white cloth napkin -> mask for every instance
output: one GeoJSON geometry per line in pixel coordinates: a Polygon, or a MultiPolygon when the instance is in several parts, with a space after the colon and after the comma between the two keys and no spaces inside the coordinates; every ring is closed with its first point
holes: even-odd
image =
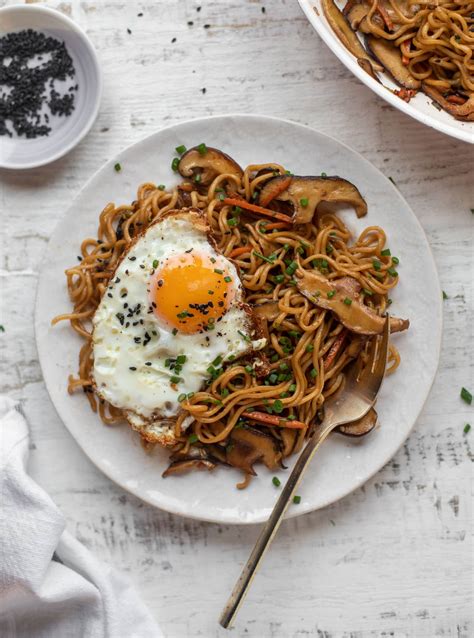
{"type": "Polygon", "coordinates": [[[99,561],[80,543],[66,531],[64,517],[50,498],[25,472],[28,453],[28,427],[15,402],[0,394],[0,637],[8,638],[162,638],[162,634],[138,596],[124,578],[99,561]]]}

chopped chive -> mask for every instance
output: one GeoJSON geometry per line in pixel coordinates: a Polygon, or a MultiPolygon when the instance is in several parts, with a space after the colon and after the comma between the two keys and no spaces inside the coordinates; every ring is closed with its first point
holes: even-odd
{"type": "Polygon", "coordinates": [[[333,246],[331,244],[327,244],[326,249],[326,254],[328,254],[328,255],[332,253],[334,249],[333,250],[333,246]]]}
{"type": "Polygon", "coordinates": [[[164,191],[166,187],[164,184],[159,184],[157,188],[162,191],[164,191]]]}
{"type": "Polygon", "coordinates": [[[395,256],[393,256],[392,259],[393,264],[398,265],[400,262],[399,258],[395,256]]]}
{"type": "MultiPolygon", "coordinates": [[[[295,330],[290,330],[288,333],[291,337],[298,338],[301,336],[301,333],[295,330]]],[[[280,342],[285,343],[283,336],[281,339],[280,337],[280,342]]]]}
{"type": "Polygon", "coordinates": [[[186,151],[187,150],[185,146],[183,145],[179,145],[179,146],[175,148],[176,152],[180,155],[184,154],[186,151]]]}
{"type": "Polygon", "coordinates": [[[329,291],[327,294],[328,299],[330,299],[335,296],[336,291],[332,290],[333,291],[329,291]]]}
{"type": "Polygon", "coordinates": [[[289,365],[285,362],[283,362],[279,365],[279,369],[282,371],[287,371],[289,369],[289,365]]]}
{"type": "Polygon", "coordinates": [[[271,384],[272,384],[276,383],[278,379],[278,375],[275,373],[273,373],[269,375],[268,379],[271,384]]]}
{"type": "Polygon", "coordinates": [[[259,252],[255,251],[253,251],[253,254],[257,257],[271,264],[273,264],[275,257],[273,256],[268,257],[264,255],[259,252]]]}
{"type": "Polygon", "coordinates": [[[297,262],[293,261],[291,261],[286,270],[286,273],[290,276],[292,276],[295,272],[298,267],[298,266],[297,262]]]}
{"type": "Polygon", "coordinates": [[[301,496],[297,495],[296,494],[293,498],[293,503],[296,504],[300,504],[301,500],[301,496]]]}
{"type": "Polygon", "coordinates": [[[284,408],[283,403],[278,399],[274,401],[272,405],[272,409],[278,414],[282,412],[284,408]]]}
{"type": "Polygon", "coordinates": [[[205,143],[200,143],[197,147],[197,149],[200,155],[205,155],[207,152],[207,147],[205,143]]]}
{"type": "Polygon", "coordinates": [[[295,385],[297,384],[291,384],[289,388],[289,392],[295,392],[297,386],[295,385]]]}
{"type": "Polygon", "coordinates": [[[381,254],[383,256],[390,256],[391,254],[390,248],[389,250],[388,248],[383,250],[382,249],[381,254]]]}
{"type": "Polygon", "coordinates": [[[237,331],[239,334],[245,341],[249,342],[251,341],[250,337],[246,335],[242,332],[239,329],[238,331],[237,331]]]}
{"type": "Polygon", "coordinates": [[[462,387],[460,394],[461,397],[467,404],[471,405],[472,403],[472,395],[466,388],[462,387]]]}
{"type": "Polygon", "coordinates": [[[156,269],[158,267],[159,263],[159,262],[156,258],[153,262],[153,264],[152,264],[154,269],[156,269]]]}
{"type": "Polygon", "coordinates": [[[227,220],[228,226],[233,227],[238,225],[240,221],[239,218],[235,217],[234,217],[227,220]]]}
{"type": "Polygon", "coordinates": [[[223,361],[223,357],[220,355],[219,355],[212,361],[212,365],[214,366],[218,366],[223,361]]]}
{"type": "Polygon", "coordinates": [[[223,270],[221,269],[214,269],[214,272],[220,275],[224,274],[223,273],[223,270]]]}
{"type": "Polygon", "coordinates": [[[368,296],[372,296],[373,294],[374,293],[370,290],[366,288],[363,288],[362,290],[364,294],[368,296]]]}
{"type": "Polygon", "coordinates": [[[234,355],[230,355],[226,358],[229,359],[227,360],[231,362],[235,360],[236,356],[234,355]]]}
{"type": "Polygon", "coordinates": [[[174,376],[174,375],[170,377],[170,382],[174,384],[180,383],[183,380],[178,376],[174,376]]]}
{"type": "Polygon", "coordinates": [[[216,259],[213,257],[211,257],[210,260],[212,263],[216,263],[216,259]]]}
{"type": "Polygon", "coordinates": [[[310,377],[314,379],[315,378],[317,377],[318,373],[317,369],[313,368],[312,369],[310,373],[310,377]]]}
{"type": "Polygon", "coordinates": [[[350,298],[346,297],[345,299],[344,297],[343,303],[346,305],[350,306],[352,304],[352,300],[350,298]]]}
{"type": "Polygon", "coordinates": [[[444,301],[445,300],[449,298],[446,292],[443,289],[442,293],[442,297],[444,301]]]}
{"type": "Polygon", "coordinates": [[[224,399],[225,398],[229,395],[230,391],[226,388],[225,388],[221,390],[221,395],[224,399]]]}
{"type": "Polygon", "coordinates": [[[194,434],[190,434],[188,438],[189,443],[192,444],[198,442],[199,439],[197,435],[193,433],[194,434]]]}
{"type": "Polygon", "coordinates": [[[373,267],[376,271],[380,271],[381,269],[381,262],[377,259],[373,259],[372,261],[373,267]]]}
{"type": "Polygon", "coordinates": [[[122,168],[120,163],[117,162],[114,166],[114,170],[117,172],[120,172],[122,168]]]}
{"type": "Polygon", "coordinates": [[[178,355],[176,359],[176,363],[180,365],[184,364],[185,363],[187,359],[186,355],[178,355]]]}
{"type": "Polygon", "coordinates": [[[200,183],[201,181],[201,173],[200,175],[199,173],[194,176],[194,182],[196,183],[200,183]]]}
{"type": "Polygon", "coordinates": [[[273,280],[278,284],[283,282],[284,280],[284,275],[280,274],[275,276],[274,275],[273,280]]]}
{"type": "Polygon", "coordinates": [[[388,298],[387,301],[387,306],[390,306],[393,302],[394,301],[390,298],[388,298]]]}
{"type": "Polygon", "coordinates": [[[390,276],[394,277],[398,277],[398,273],[394,268],[390,268],[386,271],[388,272],[390,276]]]}
{"type": "Polygon", "coordinates": [[[464,431],[465,435],[466,434],[470,431],[471,427],[471,425],[467,423],[464,427],[463,431],[464,431]]]}
{"type": "Polygon", "coordinates": [[[183,393],[179,395],[177,399],[179,401],[177,402],[181,402],[185,400],[186,400],[186,395],[187,394],[183,393]]]}
{"type": "Polygon", "coordinates": [[[308,198],[301,198],[300,201],[300,205],[303,207],[307,207],[309,202],[308,198]]]}
{"type": "Polygon", "coordinates": [[[275,476],[272,478],[272,482],[275,487],[279,487],[281,486],[281,482],[279,478],[275,476]]]}
{"type": "Polygon", "coordinates": [[[174,158],[173,159],[171,165],[172,170],[176,172],[178,169],[180,159],[176,157],[174,158]]]}
{"type": "Polygon", "coordinates": [[[224,279],[225,282],[228,283],[232,282],[232,278],[229,276],[225,276],[224,279]]]}
{"type": "Polygon", "coordinates": [[[193,392],[191,392],[187,394],[187,399],[189,399],[193,397],[195,393],[193,392]]]}
{"type": "Polygon", "coordinates": [[[221,201],[224,201],[225,197],[225,194],[221,193],[218,195],[218,199],[221,201]]]}

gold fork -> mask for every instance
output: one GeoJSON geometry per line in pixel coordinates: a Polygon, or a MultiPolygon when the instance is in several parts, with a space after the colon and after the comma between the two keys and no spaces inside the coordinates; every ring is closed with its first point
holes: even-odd
{"type": "Polygon", "coordinates": [[[284,515],[306,469],[316,451],[332,431],[339,426],[362,418],[374,404],[383,379],[387,360],[389,333],[389,316],[387,315],[382,335],[374,338],[371,345],[367,364],[362,369],[354,364],[346,375],[343,389],[327,399],[324,405],[325,417],[320,427],[311,436],[296,463],[279,497],[229,598],[220,618],[221,627],[229,628],[249,588],[255,574],[280,525],[284,515]]]}

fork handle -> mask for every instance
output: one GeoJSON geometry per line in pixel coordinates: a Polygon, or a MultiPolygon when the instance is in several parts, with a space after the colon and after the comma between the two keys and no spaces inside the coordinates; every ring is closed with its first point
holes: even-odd
{"type": "Polygon", "coordinates": [[[220,625],[225,628],[229,628],[250,586],[256,571],[279,528],[285,513],[307,467],[316,451],[334,428],[338,426],[340,422],[328,422],[315,432],[311,437],[297,460],[293,469],[277,501],[269,518],[265,524],[248,560],[240,575],[228,600],[220,618],[220,625]]]}

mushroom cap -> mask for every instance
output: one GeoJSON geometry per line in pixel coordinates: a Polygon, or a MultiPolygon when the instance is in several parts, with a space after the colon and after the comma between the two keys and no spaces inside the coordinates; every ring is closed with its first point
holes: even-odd
{"type": "Polygon", "coordinates": [[[210,184],[218,176],[224,174],[228,174],[240,179],[243,174],[242,168],[227,154],[213,147],[206,147],[204,152],[198,147],[193,147],[184,153],[181,158],[178,165],[178,171],[183,177],[194,178],[198,175],[200,176],[199,183],[206,186],[210,184]]]}

